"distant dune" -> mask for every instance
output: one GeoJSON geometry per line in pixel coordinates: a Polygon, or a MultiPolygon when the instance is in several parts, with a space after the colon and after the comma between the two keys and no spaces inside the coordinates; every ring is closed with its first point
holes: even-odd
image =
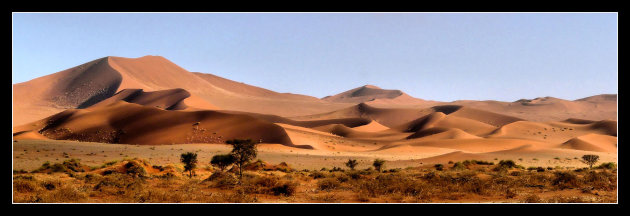
{"type": "Polygon", "coordinates": [[[322,100],[333,102],[346,103],[360,103],[378,100],[385,100],[389,103],[414,104],[422,103],[426,101],[420,99],[414,98],[399,90],[388,90],[382,89],[376,86],[370,85],[366,85],[360,87],[343,92],[335,95],[322,98],[322,100]]]}

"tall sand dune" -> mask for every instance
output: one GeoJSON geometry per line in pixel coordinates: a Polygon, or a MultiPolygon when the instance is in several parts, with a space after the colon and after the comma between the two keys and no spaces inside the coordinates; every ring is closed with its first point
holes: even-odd
{"type": "Polygon", "coordinates": [[[329,103],[310,96],[291,94],[274,93],[268,90],[251,86],[247,87],[243,84],[237,85],[225,79],[208,79],[206,75],[190,72],[168,60],[159,56],[146,56],[138,58],[110,57],[102,58],[65,70],[46,76],[13,85],[13,109],[21,111],[13,113],[14,117],[13,121],[14,125],[18,125],[37,120],[69,108],[83,108],[88,107],[112,96],[123,89],[141,89],[147,92],[182,88],[192,95],[187,99],[189,106],[199,109],[216,108],[287,116],[306,115],[331,111],[347,106],[348,104],[329,103]]]}

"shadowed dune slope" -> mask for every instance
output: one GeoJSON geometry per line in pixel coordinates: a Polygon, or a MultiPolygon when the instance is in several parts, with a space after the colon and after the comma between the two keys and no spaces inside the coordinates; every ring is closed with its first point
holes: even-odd
{"type": "Polygon", "coordinates": [[[100,102],[90,107],[90,108],[101,107],[109,105],[118,101],[125,101],[131,103],[168,110],[182,110],[188,107],[186,105],[183,101],[187,98],[191,96],[191,94],[185,90],[181,89],[175,89],[158,91],[150,92],[145,92],[141,89],[124,89],[117,93],[111,97],[100,102]]]}
{"type": "Polygon", "coordinates": [[[137,144],[150,144],[154,145],[182,143],[223,143],[227,140],[235,138],[248,138],[266,143],[277,143],[289,146],[294,146],[282,127],[268,122],[244,115],[222,113],[215,111],[170,111],[129,103],[122,101],[118,101],[105,106],[88,109],[70,109],[33,123],[22,126],[20,129],[26,131],[36,131],[51,139],[114,143],[137,144]]]}
{"type": "Polygon", "coordinates": [[[364,103],[360,103],[360,104],[352,106],[336,111],[325,113],[306,116],[292,117],[290,119],[299,120],[318,120],[327,119],[350,118],[364,118],[373,120],[387,127],[392,127],[400,125],[424,116],[433,112],[433,110],[425,109],[413,109],[391,108],[378,108],[370,106],[364,103]]]}
{"type": "Polygon", "coordinates": [[[111,67],[108,62],[108,58],[102,58],[85,63],[81,65],[52,74],[34,79],[26,82],[13,84],[13,124],[18,125],[37,120],[61,111],[68,108],[87,107],[111,96],[117,91],[122,82],[122,78],[121,74],[111,67]]]}
{"type": "Polygon", "coordinates": [[[262,114],[236,111],[231,111],[225,110],[220,112],[248,115],[262,120],[274,123],[279,123],[308,128],[318,127],[320,126],[332,124],[340,124],[344,125],[348,127],[357,127],[367,125],[372,121],[370,119],[362,118],[346,118],[326,119],[320,120],[302,121],[298,121],[275,115],[262,114]]]}

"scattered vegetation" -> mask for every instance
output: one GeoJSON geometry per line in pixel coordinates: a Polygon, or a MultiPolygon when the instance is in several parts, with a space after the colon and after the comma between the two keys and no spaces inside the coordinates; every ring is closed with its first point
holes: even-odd
{"type": "Polygon", "coordinates": [[[199,169],[197,175],[190,175],[190,170],[177,165],[150,165],[147,161],[139,159],[126,159],[119,162],[109,162],[95,170],[87,169],[77,160],[70,160],[55,164],[45,163],[37,172],[13,174],[14,201],[38,203],[79,202],[128,202],[137,203],[226,202],[230,203],[247,202],[408,202],[456,202],[482,199],[489,201],[540,203],[605,202],[616,202],[617,178],[616,163],[603,163],[596,169],[575,170],[562,168],[549,171],[542,167],[530,167],[526,169],[509,160],[503,160],[496,164],[483,161],[470,160],[453,163],[452,168],[445,169],[443,164],[434,164],[435,169],[423,169],[415,167],[385,170],[382,165],[367,169],[349,169],[344,171],[339,168],[321,170],[307,170],[287,172],[245,169],[241,172],[235,168],[229,171],[199,169]],[[61,171],[53,173],[54,167],[61,171]]]}

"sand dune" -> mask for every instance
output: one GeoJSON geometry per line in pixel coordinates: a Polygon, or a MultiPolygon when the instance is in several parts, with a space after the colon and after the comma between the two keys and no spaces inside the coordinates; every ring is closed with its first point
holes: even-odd
{"type": "Polygon", "coordinates": [[[164,90],[160,91],[149,92],[145,92],[141,89],[124,89],[117,93],[111,97],[101,101],[89,107],[91,108],[107,106],[120,100],[128,102],[142,105],[152,107],[168,110],[182,110],[188,107],[183,102],[183,100],[190,97],[190,93],[185,90],[181,89],[164,90]]]}
{"type": "Polygon", "coordinates": [[[377,108],[363,103],[331,112],[313,115],[295,117],[291,117],[291,119],[300,120],[315,120],[341,118],[362,118],[371,119],[387,127],[392,127],[400,125],[424,116],[431,113],[433,110],[421,109],[408,109],[386,108],[377,108]]]}
{"type": "Polygon", "coordinates": [[[190,94],[189,92],[183,89],[178,88],[176,89],[172,89],[149,92],[146,92],[141,89],[124,89],[110,97],[87,108],[99,107],[106,106],[120,100],[141,105],[168,110],[215,110],[219,108],[194,95],[190,94]]]}
{"type": "Polygon", "coordinates": [[[14,96],[13,100],[15,108],[26,112],[14,112],[14,125],[19,125],[40,119],[69,108],[85,108],[110,97],[124,89],[141,89],[147,92],[182,88],[192,95],[187,100],[190,107],[200,109],[215,108],[289,116],[314,114],[335,110],[349,105],[325,102],[313,97],[301,95],[275,93],[265,89],[234,83],[222,78],[208,79],[206,75],[190,72],[160,56],[146,56],[138,58],[106,57],[46,76],[13,85],[14,96]]]}
{"type": "Polygon", "coordinates": [[[434,112],[427,115],[412,121],[399,125],[395,127],[392,127],[392,130],[396,130],[406,132],[415,132],[430,128],[434,126],[434,124],[446,117],[446,114],[445,114],[441,112],[434,112]]]}
{"type": "Polygon", "coordinates": [[[50,139],[35,131],[21,131],[13,134],[13,139],[16,140],[45,140],[50,139]]]}
{"type": "Polygon", "coordinates": [[[382,125],[375,121],[371,121],[370,123],[365,125],[354,127],[352,128],[357,131],[368,132],[376,132],[383,131],[391,129],[387,127],[382,125]]]}
{"type": "Polygon", "coordinates": [[[266,89],[231,80],[224,78],[211,74],[197,72],[193,72],[193,74],[201,78],[211,84],[215,86],[231,92],[235,92],[244,95],[259,97],[270,98],[275,98],[287,100],[287,99],[294,100],[319,101],[319,99],[311,96],[303,95],[288,93],[280,93],[276,92],[266,89]]]}
{"type": "Polygon", "coordinates": [[[370,85],[365,85],[360,87],[349,90],[335,95],[322,98],[322,100],[326,101],[342,103],[360,103],[372,101],[377,102],[384,102],[382,101],[376,101],[379,100],[386,100],[387,103],[414,104],[422,103],[425,101],[420,99],[414,98],[399,90],[390,90],[382,89],[376,86],[370,85]]]}
{"type": "Polygon", "coordinates": [[[339,136],[349,138],[364,138],[368,139],[373,138],[379,138],[395,136],[401,136],[403,135],[398,133],[378,132],[371,132],[358,130],[346,126],[341,124],[331,124],[315,127],[313,129],[333,134],[339,136]]]}
{"type": "Polygon", "coordinates": [[[616,136],[616,121],[604,121],[580,124],[569,123],[565,121],[561,122],[539,122],[519,121],[504,126],[496,130],[491,134],[486,137],[495,138],[511,138],[533,140],[556,144],[563,143],[573,138],[591,133],[595,133],[605,135],[616,136]]]}
{"type": "MultiPolygon", "coordinates": [[[[457,105],[535,121],[557,121],[569,118],[579,118],[593,120],[616,120],[616,95],[599,95],[572,101],[549,97],[538,98],[529,100],[525,99],[514,102],[486,101],[461,101],[447,102],[427,101],[412,97],[399,90],[386,90],[368,85],[353,89],[321,100],[314,97],[288,93],[281,93],[233,81],[210,74],[192,73],[160,56],[145,56],[138,58],[106,57],[46,76],[13,85],[14,95],[12,108],[21,110],[14,113],[14,126],[37,120],[69,108],[84,108],[97,103],[124,89],[141,89],[148,92],[182,88],[192,95],[185,99],[191,110],[214,109],[231,110],[283,116],[298,116],[295,120],[302,118],[329,119],[331,115],[341,115],[336,118],[346,118],[354,112],[354,117],[362,117],[354,111],[343,109],[362,102],[374,109],[388,108],[393,110],[381,110],[377,113],[363,113],[389,128],[424,116],[413,112],[435,105],[457,105]],[[393,112],[401,114],[397,116],[388,114],[393,112]]],[[[499,126],[506,123],[498,120],[507,120],[502,117],[498,119],[482,117],[478,119],[468,118],[499,126]]],[[[467,115],[467,108],[453,115],[467,115]]]]}
{"type": "Polygon", "coordinates": [[[617,138],[612,136],[596,134],[587,134],[574,138],[573,138],[566,142],[561,145],[560,148],[565,148],[570,149],[587,151],[604,152],[617,152],[617,138]]]}
{"type": "Polygon", "coordinates": [[[334,124],[340,124],[344,125],[348,127],[357,127],[369,124],[371,120],[364,118],[336,118],[317,120],[310,120],[298,121],[283,117],[275,115],[264,114],[244,112],[238,111],[230,111],[226,110],[221,112],[247,115],[263,120],[274,123],[280,123],[309,128],[317,127],[325,125],[334,124]]]}
{"type": "Polygon", "coordinates": [[[80,110],[70,109],[21,128],[26,131],[37,131],[50,139],[57,139],[112,143],[143,144],[152,144],[156,145],[182,143],[222,143],[226,140],[236,138],[251,138],[256,141],[261,141],[267,143],[279,143],[285,145],[294,146],[282,127],[245,115],[229,114],[213,111],[167,111],[156,108],[129,103],[122,101],[118,101],[106,106],[80,110]]]}
{"type": "MultiPolygon", "coordinates": [[[[444,105],[458,105],[487,111],[515,117],[531,121],[560,121],[569,118],[577,118],[597,121],[602,120],[616,120],[617,112],[617,105],[616,94],[603,94],[572,101],[551,97],[541,97],[533,99],[523,99],[513,102],[491,101],[493,100],[484,101],[464,100],[442,103],[444,105]]],[[[417,106],[419,109],[423,106],[417,106]]]]}
{"type": "Polygon", "coordinates": [[[460,129],[456,128],[433,127],[431,128],[419,131],[407,137],[409,139],[422,138],[423,140],[434,139],[478,139],[482,138],[468,133],[460,129]]]}
{"type": "Polygon", "coordinates": [[[111,96],[118,90],[123,77],[108,64],[108,58],[101,58],[60,72],[34,79],[30,81],[16,84],[13,85],[13,106],[14,110],[13,115],[13,124],[18,125],[37,120],[69,108],[86,107],[111,96]]]}

